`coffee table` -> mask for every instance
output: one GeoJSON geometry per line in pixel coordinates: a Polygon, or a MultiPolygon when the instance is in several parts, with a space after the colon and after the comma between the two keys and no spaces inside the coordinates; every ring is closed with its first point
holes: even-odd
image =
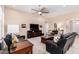
{"type": "Polygon", "coordinates": [[[27,41],[24,41],[17,43],[17,47],[13,49],[10,50],[10,53],[13,54],[32,54],[33,44],[30,42],[26,40],[27,41]]]}
{"type": "Polygon", "coordinates": [[[47,40],[53,40],[54,37],[52,36],[43,36],[42,35],[41,40],[42,43],[46,43],[47,40]]]}

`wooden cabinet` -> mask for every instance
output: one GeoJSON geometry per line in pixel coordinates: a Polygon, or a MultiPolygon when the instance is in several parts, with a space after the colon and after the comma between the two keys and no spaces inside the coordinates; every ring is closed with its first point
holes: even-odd
{"type": "Polygon", "coordinates": [[[39,36],[44,35],[41,30],[37,31],[27,31],[27,38],[30,38],[39,36]]]}

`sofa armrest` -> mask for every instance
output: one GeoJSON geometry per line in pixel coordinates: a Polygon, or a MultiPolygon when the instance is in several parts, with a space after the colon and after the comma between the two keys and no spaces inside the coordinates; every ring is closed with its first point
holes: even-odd
{"type": "Polygon", "coordinates": [[[58,47],[56,43],[51,40],[47,40],[46,42],[46,46],[49,46],[51,48],[57,48],[58,47]]]}

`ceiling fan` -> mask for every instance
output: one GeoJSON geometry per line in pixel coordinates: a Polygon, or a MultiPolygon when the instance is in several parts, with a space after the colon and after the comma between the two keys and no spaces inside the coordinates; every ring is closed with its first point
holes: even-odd
{"type": "Polygon", "coordinates": [[[44,7],[45,6],[38,5],[38,8],[36,9],[31,9],[36,12],[35,13],[39,14],[40,15],[47,13],[49,13],[48,8],[44,7]]]}

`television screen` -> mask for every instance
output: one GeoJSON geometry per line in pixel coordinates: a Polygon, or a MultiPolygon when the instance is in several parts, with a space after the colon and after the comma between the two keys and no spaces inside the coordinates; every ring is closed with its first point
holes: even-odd
{"type": "Polygon", "coordinates": [[[39,24],[30,24],[30,30],[35,31],[39,30],[39,24]]]}

